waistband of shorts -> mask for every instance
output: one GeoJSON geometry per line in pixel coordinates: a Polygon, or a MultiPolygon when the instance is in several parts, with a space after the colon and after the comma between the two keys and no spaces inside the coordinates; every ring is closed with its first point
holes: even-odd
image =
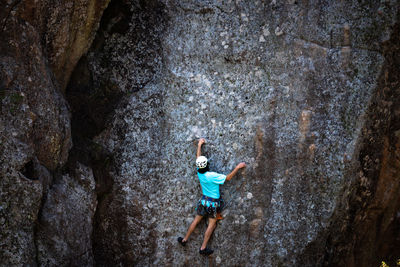
{"type": "Polygon", "coordinates": [[[205,195],[202,195],[202,199],[201,197],[202,200],[206,200],[214,202],[220,201],[220,197],[219,199],[212,198],[205,195]]]}

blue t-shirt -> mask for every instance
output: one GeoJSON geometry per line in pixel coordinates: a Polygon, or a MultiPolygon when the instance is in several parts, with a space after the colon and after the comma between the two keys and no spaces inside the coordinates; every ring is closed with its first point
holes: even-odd
{"type": "Polygon", "coordinates": [[[226,175],[220,174],[213,172],[208,171],[204,173],[197,173],[199,178],[203,194],[204,195],[212,198],[219,199],[220,197],[219,185],[224,183],[226,179],[226,175]]]}

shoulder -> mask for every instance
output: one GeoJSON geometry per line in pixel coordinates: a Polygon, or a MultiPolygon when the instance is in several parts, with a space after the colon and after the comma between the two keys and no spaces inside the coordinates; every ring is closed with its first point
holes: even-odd
{"type": "Polygon", "coordinates": [[[208,172],[206,173],[208,177],[217,177],[223,175],[216,172],[208,172]]]}

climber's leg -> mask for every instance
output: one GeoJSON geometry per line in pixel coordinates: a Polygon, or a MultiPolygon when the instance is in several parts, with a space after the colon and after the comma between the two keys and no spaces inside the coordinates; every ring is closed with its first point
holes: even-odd
{"type": "Polygon", "coordinates": [[[203,250],[205,249],[210,238],[216,226],[217,219],[215,218],[209,218],[209,223],[207,229],[205,233],[203,242],[201,248],[201,250],[203,250]]]}
{"type": "Polygon", "coordinates": [[[183,239],[182,242],[186,242],[187,241],[189,237],[195,229],[198,223],[202,220],[203,216],[199,215],[196,215],[196,216],[188,229],[187,233],[183,239]]]}

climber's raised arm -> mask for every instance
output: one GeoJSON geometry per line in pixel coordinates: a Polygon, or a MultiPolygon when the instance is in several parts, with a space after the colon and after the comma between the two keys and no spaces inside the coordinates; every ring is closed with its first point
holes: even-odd
{"type": "Polygon", "coordinates": [[[201,155],[201,151],[202,145],[207,141],[203,138],[199,138],[196,153],[196,164],[197,174],[200,184],[202,192],[202,198],[197,202],[196,211],[196,216],[189,227],[185,236],[186,237],[178,237],[177,241],[183,246],[187,246],[186,245],[190,236],[204,216],[208,218],[208,226],[204,236],[203,242],[200,248],[199,253],[207,256],[213,253],[213,250],[207,247],[210,237],[216,226],[217,221],[223,218],[221,214],[224,207],[220,192],[220,185],[226,181],[232,179],[240,169],[247,166],[244,162],[238,164],[232,172],[228,175],[221,174],[209,171],[209,163],[207,158],[201,155]]]}
{"type": "Polygon", "coordinates": [[[201,156],[201,146],[205,143],[205,139],[204,138],[200,138],[202,139],[199,139],[198,143],[197,152],[197,158],[201,156]]]}
{"type": "Polygon", "coordinates": [[[232,179],[237,173],[240,169],[246,167],[246,164],[244,162],[240,162],[242,163],[239,163],[231,173],[227,175],[226,180],[228,180],[228,181],[232,179]]]}

